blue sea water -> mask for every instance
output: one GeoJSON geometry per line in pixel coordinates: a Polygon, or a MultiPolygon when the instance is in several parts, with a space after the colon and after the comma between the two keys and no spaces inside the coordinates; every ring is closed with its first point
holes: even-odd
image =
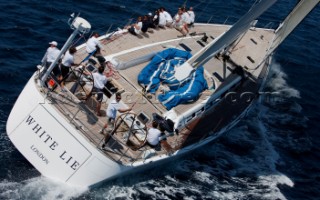
{"type": "MultiPolygon", "coordinates": [[[[275,60],[265,90],[277,93],[271,101],[260,101],[240,123],[221,138],[186,156],[147,172],[119,178],[93,189],[83,190],[63,185],[41,176],[15,148],[6,135],[6,121],[16,99],[43,56],[50,40],[56,40],[61,45],[71,33],[66,22],[72,12],[78,12],[91,23],[93,30],[102,33],[124,26],[130,19],[154,10],[164,5],[171,14],[175,13],[177,8],[187,1],[187,6],[193,6],[196,13],[196,22],[232,23],[249,9],[254,0],[230,1],[217,0],[169,1],[134,0],[128,1],[94,0],[95,1],[73,0],[57,1],[14,0],[0,2],[0,86],[0,199],[320,199],[320,148],[319,126],[320,106],[318,99],[320,95],[320,57],[319,28],[320,10],[319,6],[308,16],[279,48],[274,56],[275,60]]],[[[282,0],[268,11],[260,18],[258,26],[275,28],[297,1],[282,0]]]]}

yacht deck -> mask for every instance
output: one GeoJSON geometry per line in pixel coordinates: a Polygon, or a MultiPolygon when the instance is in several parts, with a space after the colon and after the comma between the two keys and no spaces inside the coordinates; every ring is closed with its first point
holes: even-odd
{"type": "MultiPolygon", "coordinates": [[[[181,33],[172,28],[153,30],[144,35],[134,36],[128,33],[119,35],[114,35],[107,40],[101,37],[104,47],[103,56],[111,57],[118,62],[119,66],[129,66],[126,69],[118,70],[119,74],[108,79],[122,92],[122,101],[129,106],[133,103],[137,102],[133,108],[133,112],[138,114],[142,112],[150,119],[152,119],[152,113],[159,113],[163,114],[167,112],[166,108],[162,104],[157,101],[156,95],[145,95],[141,92],[142,88],[137,81],[138,74],[149,62],[151,58],[146,58],[146,55],[151,55],[161,51],[168,47],[173,47],[184,50],[189,48],[193,55],[214,39],[227,30],[231,26],[223,25],[215,25],[197,24],[189,31],[197,34],[193,36],[179,37],[181,33]],[[207,33],[208,38],[207,42],[202,41],[203,33],[207,33]]],[[[104,135],[100,134],[99,132],[106,121],[105,112],[109,99],[106,95],[101,108],[102,112],[102,116],[96,116],[95,111],[96,102],[94,96],[85,101],[77,98],[72,92],[63,93],[57,89],[49,93],[48,97],[65,118],[71,122],[93,145],[99,147],[103,141],[104,135]]],[[[244,69],[251,73],[253,78],[259,76],[260,72],[260,68],[256,68],[258,64],[264,61],[266,53],[270,45],[268,41],[271,41],[274,34],[272,30],[260,29],[256,28],[248,31],[238,43],[229,50],[231,61],[226,62],[227,67],[226,74],[227,77],[231,74],[236,65],[244,67],[244,69]]],[[[128,147],[123,140],[123,135],[115,134],[112,140],[108,143],[112,150],[103,152],[116,161],[126,164],[145,158],[144,151],[151,148],[147,145],[137,150],[128,147]]],[[[216,57],[204,65],[205,71],[205,77],[210,88],[214,83],[216,90],[224,82],[223,75],[223,58],[216,57]]],[[[184,113],[196,105],[201,103],[209,97],[215,90],[208,90],[203,92],[198,100],[192,103],[179,105],[173,109],[179,115],[184,113]]],[[[166,139],[173,149],[179,149],[187,138],[187,134],[174,135],[166,139]]],[[[85,58],[87,54],[84,46],[78,50],[76,57],[76,64],[85,58]]],[[[167,154],[169,149],[161,149],[155,154],[167,154]]],[[[71,85],[66,84],[67,87],[70,91],[71,85]]],[[[140,143],[138,138],[133,142],[140,143]]]]}

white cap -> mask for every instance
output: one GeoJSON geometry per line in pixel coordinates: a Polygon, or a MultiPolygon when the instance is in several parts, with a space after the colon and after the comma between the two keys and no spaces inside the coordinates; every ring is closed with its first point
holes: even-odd
{"type": "Polygon", "coordinates": [[[48,44],[50,44],[56,46],[59,44],[55,41],[53,41],[48,44]]]}
{"type": "Polygon", "coordinates": [[[150,12],[147,14],[150,16],[152,16],[152,13],[150,12]]]}

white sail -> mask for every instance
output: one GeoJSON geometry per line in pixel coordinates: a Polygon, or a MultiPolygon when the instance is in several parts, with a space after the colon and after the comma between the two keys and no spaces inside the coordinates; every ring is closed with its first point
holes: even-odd
{"type": "Polygon", "coordinates": [[[276,31],[276,33],[275,38],[271,47],[269,51],[271,54],[283,41],[295,28],[306,16],[320,1],[320,0],[301,0],[287,17],[279,27],[276,31]]]}
{"type": "Polygon", "coordinates": [[[262,14],[278,0],[262,0],[255,5],[241,18],[226,32],[222,35],[211,42],[208,46],[204,48],[192,57],[186,62],[182,66],[178,67],[176,71],[175,76],[178,80],[182,80],[189,76],[192,70],[197,67],[206,63],[213,57],[222,50],[231,44],[237,39],[246,31],[251,27],[251,23],[262,14]]]}

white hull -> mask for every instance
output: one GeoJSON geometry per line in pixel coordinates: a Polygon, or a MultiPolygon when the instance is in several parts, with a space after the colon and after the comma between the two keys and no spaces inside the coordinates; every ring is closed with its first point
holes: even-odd
{"type": "Polygon", "coordinates": [[[80,136],[76,129],[69,124],[50,104],[50,102],[44,100],[44,97],[39,92],[35,84],[33,76],[27,84],[16,102],[14,106],[7,122],[7,132],[9,137],[15,146],[36,169],[43,175],[50,178],[64,182],[71,185],[82,186],[89,186],[101,181],[107,179],[132,168],[133,167],[122,166],[112,161],[105,156],[95,147],[88,142],[85,138],[80,136]]]}

